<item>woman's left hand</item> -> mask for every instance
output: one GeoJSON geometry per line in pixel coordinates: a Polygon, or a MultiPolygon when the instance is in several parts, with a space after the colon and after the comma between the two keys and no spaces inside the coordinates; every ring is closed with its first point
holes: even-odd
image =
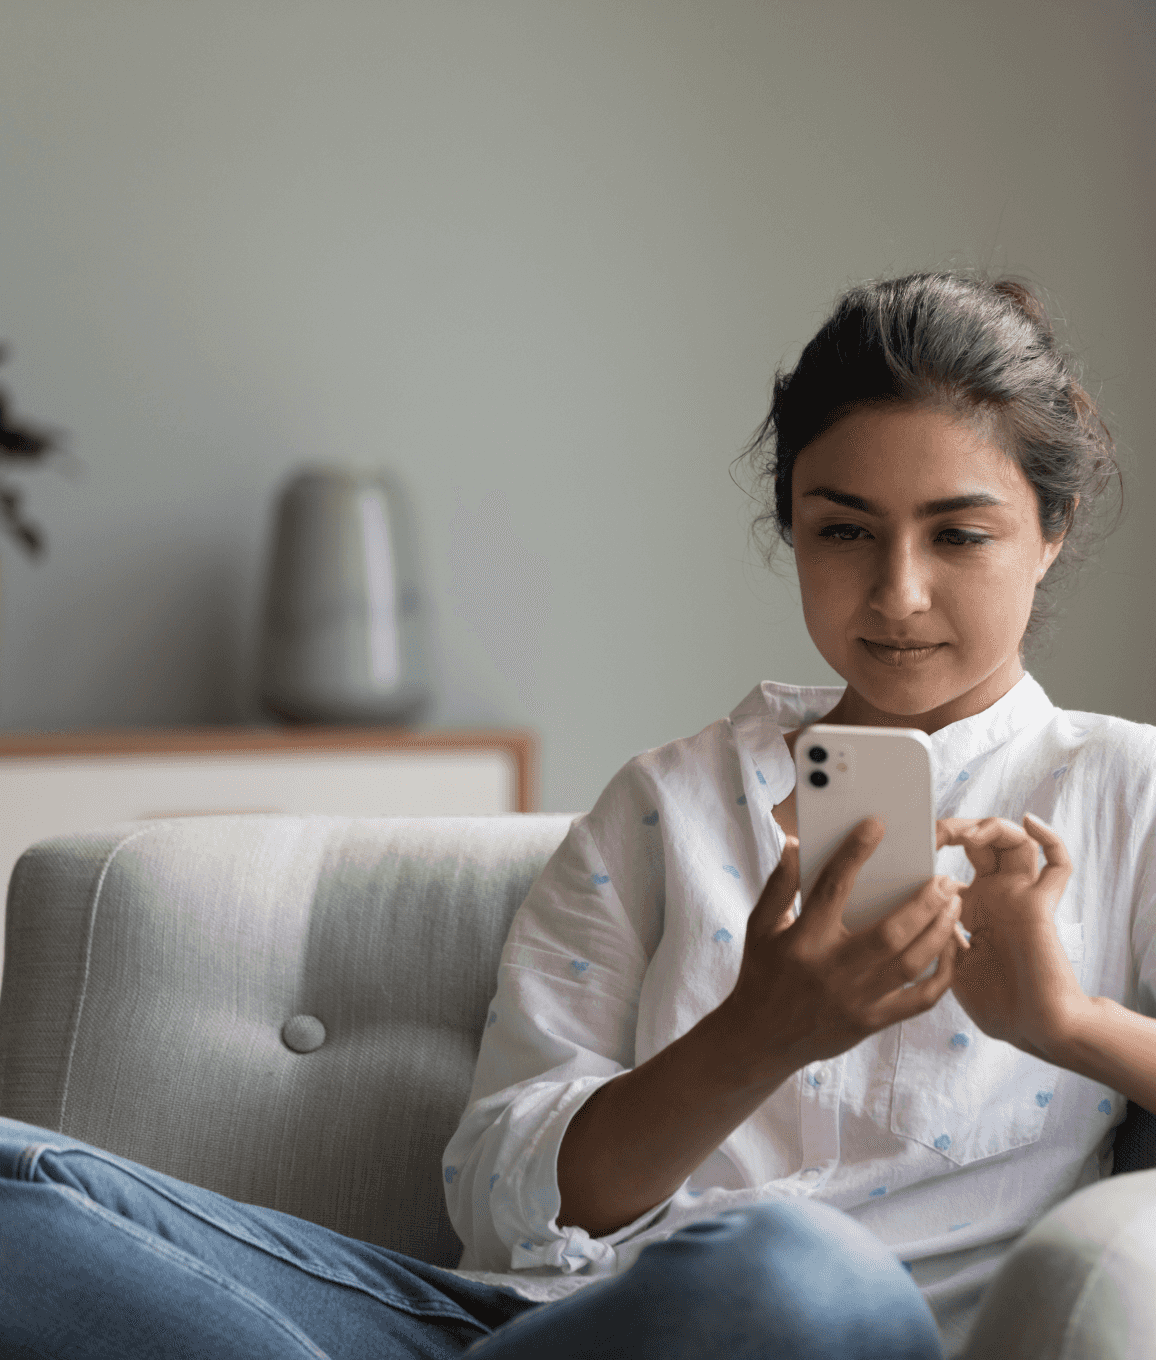
{"type": "Polygon", "coordinates": [[[983,1032],[1046,1060],[1060,1048],[1085,997],[1059,939],[1053,917],[1072,870],[1072,862],[1059,835],[1026,815],[1023,826],[995,817],[980,819],[948,818],[937,821],[937,849],[947,845],[962,845],[976,873],[973,882],[962,891],[962,924],[971,936],[969,948],[956,953],[952,990],[967,1013],[983,1032]],[[1038,870],[1038,848],[1042,847],[1047,862],[1038,870]]]}

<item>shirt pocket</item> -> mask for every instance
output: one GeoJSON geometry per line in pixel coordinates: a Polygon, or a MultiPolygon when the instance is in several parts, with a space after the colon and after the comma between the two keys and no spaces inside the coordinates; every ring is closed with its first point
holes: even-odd
{"type": "MultiPolygon", "coordinates": [[[[1058,1068],[1007,1043],[989,1038],[978,1028],[949,990],[931,1010],[902,1023],[892,1101],[891,1130],[901,1137],[924,1144],[959,1166],[1039,1141],[1047,1119],[1058,1068]]],[[[1057,933],[1078,979],[1082,971],[1084,947],[1082,923],[1057,923],[1057,933]]]]}
{"type": "Polygon", "coordinates": [[[934,1149],[950,1162],[963,1165],[1036,1142],[1044,1131],[1057,1068],[1006,1043],[984,1036],[948,991],[932,1011],[902,1023],[893,1093],[891,1127],[895,1134],[934,1149]]]}

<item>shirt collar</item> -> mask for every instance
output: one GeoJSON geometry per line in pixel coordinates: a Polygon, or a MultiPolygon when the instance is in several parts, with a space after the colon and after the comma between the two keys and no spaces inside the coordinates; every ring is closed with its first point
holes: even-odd
{"type": "MultiPolygon", "coordinates": [[[[781,734],[820,720],[836,706],[846,686],[794,686],[766,680],[756,687],[729,716],[740,740],[766,780],[774,804],[786,797],[795,784],[794,768],[781,734]]],[[[1027,727],[1046,721],[1055,708],[1038,682],[1027,672],[997,701],[981,712],[948,725],[929,736],[935,754],[936,798],[943,786],[958,779],[959,772],[1027,727]]]]}

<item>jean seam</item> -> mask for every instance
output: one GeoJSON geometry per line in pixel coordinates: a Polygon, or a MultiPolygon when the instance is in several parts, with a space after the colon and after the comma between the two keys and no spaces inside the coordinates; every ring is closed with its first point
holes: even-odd
{"type": "Polygon", "coordinates": [[[51,1143],[38,1142],[26,1145],[22,1150],[16,1164],[16,1179],[27,1182],[32,1182],[37,1164],[42,1154],[46,1151],[53,1151],[62,1152],[67,1150],[51,1143]]]}
{"type": "MultiPolygon", "coordinates": [[[[97,1148],[61,1148],[48,1144],[35,1145],[38,1155],[44,1151],[94,1158],[126,1174],[179,1209],[211,1227],[287,1265],[325,1281],[355,1289],[385,1305],[418,1317],[442,1317],[467,1322],[485,1331],[484,1325],[451,1299],[448,1306],[418,1306],[403,1297],[393,1295],[391,1291],[373,1288],[341,1271],[325,1270],[313,1265],[306,1265],[232,1224],[222,1223],[198,1206],[191,1206],[171,1193],[167,1187],[154,1185],[147,1177],[141,1176],[132,1164],[123,1162],[97,1148]]],[[[101,1207],[96,1201],[80,1196],[96,1207],[101,1207]]],[[[131,1222],[118,1217],[118,1221],[131,1222]]]]}
{"type": "Polygon", "coordinates": [[[55,1185],[54,1189],[70,1198],[76,1205],[131,1237],[156,1255],[218,1287],[252,1309],[295,1341],[302,1350],[314,1360],[328,1360],[327,1353],[322,1350],[289,1319],[275,1309],[258,1295],[198,1261],[192,1255],[154,1235],[71,1187],[55,1185]]]}

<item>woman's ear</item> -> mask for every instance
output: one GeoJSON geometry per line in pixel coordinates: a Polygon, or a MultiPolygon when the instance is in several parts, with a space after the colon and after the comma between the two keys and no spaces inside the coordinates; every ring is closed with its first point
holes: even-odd
{"type": "Polygon", "coordinates": [[[1074,497],[1065,532],[1059,539],[1044,545],[1044,559],[1037,573],[1037,584],[1041,581],[1056,559],[1061,551],[1066,534],[1073,521],[1081,498],[1078,495],[1074,497]]]}

